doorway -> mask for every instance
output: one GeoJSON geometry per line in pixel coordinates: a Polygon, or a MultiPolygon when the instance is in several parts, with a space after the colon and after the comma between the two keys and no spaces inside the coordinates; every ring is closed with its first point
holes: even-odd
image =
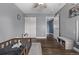
{"type": "Polygon", "coordinates": [[[47,38],[53,38],[54,28],[53,17],[47,17],[47,38]]]}
{"type": "Polygon", "coordinates": [[[49,34],[53,34],[53,20],[49,20],[51,21],[47,21],[47,25],[48,31],[49,34]]]}

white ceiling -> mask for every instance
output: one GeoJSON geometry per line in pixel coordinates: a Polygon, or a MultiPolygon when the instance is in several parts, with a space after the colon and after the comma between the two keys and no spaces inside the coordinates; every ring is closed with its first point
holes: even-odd
{"type": "Polygon", "coordinates": [[[21,9],[25,14],[54,14],[62,8],[65,4],[66,3],[46,3],[47,7],[47,8],[42,9],[44,8],[37,9],[39,8],[33,8],[33,3],[16,3],[15,5],[21,9]]]}

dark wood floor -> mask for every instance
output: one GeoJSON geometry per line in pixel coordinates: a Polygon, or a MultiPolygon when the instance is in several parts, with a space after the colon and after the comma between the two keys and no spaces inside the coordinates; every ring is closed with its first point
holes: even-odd
{"type": "Polygon", "coordinates": [[[79,53],[76,52],[72,50],[65,50],[62,46],[58,44],[56,40],[53,38],[50,38],[46,39],[39,39],[41,40],[38,39],[32,42],[40,42],[41,44],[42,50],[42,54],[45,55],[79,55],[79,53]]]}

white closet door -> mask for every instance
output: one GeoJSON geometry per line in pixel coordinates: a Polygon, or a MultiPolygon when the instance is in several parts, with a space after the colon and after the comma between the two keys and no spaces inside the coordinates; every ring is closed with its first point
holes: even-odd
{"type": "Polygon", "coordinates": [[[31,24],[29,25],[31,25],[30,29],[30,33],[31,37],[36,37],[36,17],[31,17],[30,22],[31,20],[31,24]]]}
{"type": "Polygon", "coordinates": [[[25,17],[25,33],[29,34],[28,35],[29,38],[30,36],[30,25],[31,27],[30,22],[30,18],[29,17],[25,17]]]}
{"type": "Polygon", "coordinates": [[[28,33],[28,37],[36,37],[36,17],[25,17],[25,33],[28,33]]]}

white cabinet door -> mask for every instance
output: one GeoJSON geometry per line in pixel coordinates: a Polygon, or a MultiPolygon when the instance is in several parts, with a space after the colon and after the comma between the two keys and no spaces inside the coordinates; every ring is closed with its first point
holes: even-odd
{"type": "Polygon", "coordinates": [[[28,37],[36,37],[36,17],[25,17],[25,33],[28,33],[28,37]]]}

